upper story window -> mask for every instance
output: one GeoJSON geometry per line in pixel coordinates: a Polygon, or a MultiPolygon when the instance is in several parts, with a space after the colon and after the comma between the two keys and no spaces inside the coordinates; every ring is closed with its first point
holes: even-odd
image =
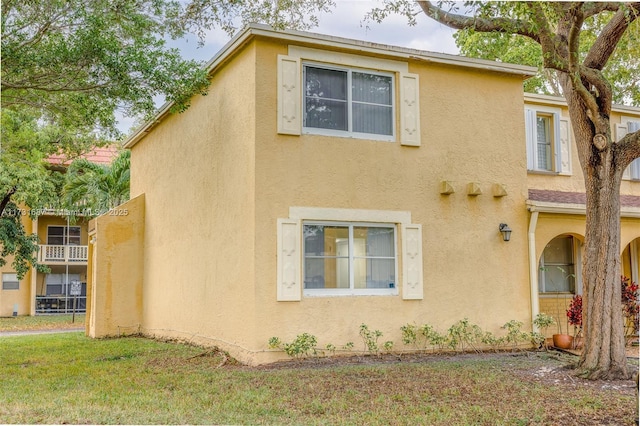
{"type": "Polygon", "coordinates": [[[47,232],[47,245],[81,245],[81,231],[79,226],[49,226],[47,232]]]}
{"type": "Polygon", "coordinates": [[[543,107],[526,107],[525,112],[526,138],[527,150],[527,168],[531,171],[543,171],[561,174],[571,174],[571,151],[568,120],[562,118],[559,109],[543,107]]]}
{"type": "Polygon", "coordinates": [[[331,136],[398,142],[403,146],[421,146],[419,74],[409,73],[409,62],[341,52],[288,45],[288,55],[278,55],[277,80],[277,130],[279,134],[289,135],[316,134],[331,136]]]}
{"type": "Polygon", "coordinates": [[[310,133],[363,137],[391,141],[395,140],[394,105],[394,78],[392,74],[375,73],[362,70],[329,67],[312,64],[304,64],[304,131],[310,133]]]}
{"type": "MultiPolygon", "coordinates": [[[[640,120],[637,120],[626,117],[622,117],[622,124],[617,125],[616,140],[622,139],[627,133],[631,133],[640,130],[640,120]]],[[[623,174],[623,179],[634,180],[640,180],[640,158],[633,161],[625,170],[623,174]]]]}
{"type": "Polygon", "coordinates": [[[396,241],[394,225],[374,224],[315,222],[304,222],[303,228],[304,270],[304,289],[306,294],[336,294],[397,294],[396,275],[396,241]]]}

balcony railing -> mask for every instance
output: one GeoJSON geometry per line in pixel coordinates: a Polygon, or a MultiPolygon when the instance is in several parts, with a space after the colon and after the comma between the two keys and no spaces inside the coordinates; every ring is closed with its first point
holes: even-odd
{"type": "Polygon", "coordinates": [[[38,257],[40,263],[58,263],[62,264],[67,263],[86,263],[88,260],[88,246],[84,245],[40,245],[38,257]]]}

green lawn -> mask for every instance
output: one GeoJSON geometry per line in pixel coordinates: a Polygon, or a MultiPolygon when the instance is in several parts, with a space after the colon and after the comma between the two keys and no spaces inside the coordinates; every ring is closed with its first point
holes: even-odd
{"type": "Polygon", "coordinates": [[[403,425],[505,425],[591,424],[632,425],[636,416],[637,397],[630,382],[614,383],[619,389],[578,381],[562,369],[543,380],[544,373],[562,366],[565,360],[548,353],[439,356],[406,359],[398,363],[387,357],[382,361],[369,357],[346,361],[309,360],[270,367],[251,368],[227,362],[219,353],[188,345],[135,338],[92,340],[77,332],[52,335],[0,337],[0,423],[191,424],[403,425]]]}
{"type": "Polygon", "coordinates": [[[67,315],[47,315],[29,316],[7,317],[0,317],[0,332],[9,331],[24,331],[41,330],[58,329],[83,328],[85,324],[85,314],[76,314],[75,319],[71,313],[67,315]]]}

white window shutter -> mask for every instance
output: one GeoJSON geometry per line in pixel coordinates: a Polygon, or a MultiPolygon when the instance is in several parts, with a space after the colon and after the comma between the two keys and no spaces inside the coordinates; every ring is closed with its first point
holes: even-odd
{"type": "Polygon", "coordinates": [[[536,140],[536,111],[529,109],[525,109],[525,121],[526,143],[527,165],[527,170],[536,170],[537,159],[536,140]]]}
{"type": "Polygon", "coordinates": [[[402,234],[403,248],[402,252],[403,274],[403,299],[408,300],[419,300],[423,299],[423,290],[422,237],[422,230],[421,225],[413,224],[409,224],[402,227],[402,234]]]}
{"type": "Polygon", "coordinates": [[[277,224],[277,301],[301,301],[301,245],[300,222],[296,220],[286,219],[278,219],[277,224]]]}
{"type": "Polygon", "coordinates": [[[419,98],[419,76],[415,74],[402,73],[400,79],[400,89],[401,95],[400,114],[401,120],[400,124],[401,128],[401,136],[400,140],[402,145],[413,146],[421,146],[420,123],[419,98]]]}
{"type": "Polygon", "coordinates": [[[301,135],[301,96],[300,59],[278,54],[277,85],[278,90],[277,109],[277,115],[278,133],[282,134],[301,135]]]}
{"type": "Polygon", "coordinates": [[[560,164],[561,166],[558,172],[565,175],[571,175],[572,171],[571,158],[571,143],[569,121],[565,119],[560,119],[559,125],[560,143],[560,164]]]}
{"type": "Polygon", "coordinates": [[[554,139],[553,141],[554,145],[553,149],[555,166],[554,171],[558,173],[562,172],[562,149],[561,142],[560,119],[560,115],[557,113],[553,113],[553,129],[554,139]]]}

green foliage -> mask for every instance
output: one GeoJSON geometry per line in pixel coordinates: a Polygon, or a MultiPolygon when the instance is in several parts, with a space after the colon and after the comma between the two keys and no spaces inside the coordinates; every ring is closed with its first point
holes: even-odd
{"type": "Polygon", "coordinates": [[[130,151],[124,149],[110,165],[96,164],[84,159],[79,159],[72,162],[67,171],[63,191],[64,204],[70,211],[74,211],[73,207],[80,204],[85,211],[90,211],[94,217],[125,202],[129,199],[130,174],[130,151]]]}
{"type": "Polygon", "coordinates": [[[463,351],[470,347],[477,352],[478,350],[475,344],[483,338],[483,333],[480,327],[474,324],[471,324],[467,318],[464,319],[457,322],[450,327],[447,332],[448,340],[448,345],[455,350],[458,348],[463,351]]]}
{"type": "Polygon", "coordinates": [[[522,321],[511,320],[503,325],[501,328],[507,330],[507,333],[504,339],[505,343],[511,345],[511,348],[515,350],[520,343],[531,340],[531,334],[520,331],[523,325],[522,321]]]}
{"type": "Polygon", "coordinates": [[[402,338],[404,345],[412,345],[419,350],[425,350],[429,347],[443,349],[447,344],[447,336],[443,335],[436,331],[434,327],[428,324],[424,324],[420,326],[413,324],[406,324],[408,325],[401,326],[402,338]]]}
{"type": "Polygon", "coordinates": [[[359,334],[363,340],[365,346],[365,350],[372,354],[378,355],[380,348],[378,342],[379,338],[384,334],[379,330],[375,330],[371,331],[366,324],[360,324],[359,334]]]}
{"type": "MultiPolygon", "coordinates": [[[[484,2],[470,1],[466,2],[440,1],[434,3],[441,9],[435,12],[433,18],[458,30],[453,37],[463,56],[538,67],[538,74],[524,83],[525,91],[529,92],[561,96],[562,92],[556,71],[544,68],[542,44],[522,34],[527,32],[538,35],[547,27],[554,31],[563,17],[563,11],[557,2],[535,2],[540,17],[535,19],[530,2],[484,2]],[[468,17],[473,16],[480,18],[464,24],[454,23],[443,17],[448,12],[468,17]]],[[[612,86],[614,103],[640,105],[640,24],[636,19],[624,33],[602,71],[604,77],[612,86]]],[[[577,56],[583,61],[596,40],[615,13],[610,9],[624,8],[628,6],[613,3],[610,7],[586,18],[580,30],[577,56]]],[[[365,21],[380,22],[392,15],[399,15],[406,18],[409,25],[417,25],[416,16],[423,12],[418,2],[410,0],[383,0],[382,5],[371,10],[365,17],[365,21]]],[[[545,56],[549,62],[558,66],[561,61],[548,47],[545,56]]],[[[583,8],[588,9],[592,6],[587,4],[583,8]]],[[[627,10],[628,15],[634,11],[627,10]]],[[[557,44],[563,41],[556,39],[557,44]]]]}
{"type": "Polygon", "coordinates": [[[555,323],[555,318],[545,313],[538,313],[534,319],[533,324],[534,325],[539,328],[543,330],[545,330],[551,326],[555,323]]]}
{"type": "Polygon", "coordinates": [[[317,342],[317,338],[309,333],[302,333],[295,338],[291,343],[284,343],[277,337],[270,338],[268,343],[270,348],[278,348],[283,350],[288,355],[296,358],[305,357],[317,354],[316,346],[317,342]]]}
{"type": "Polygon", "coordinates": [[[4,1],[2,7],[2,107],[15,109],[27,107],[37,110],[42,118],[66,130],[74,130],[86,136],[97,130],[113,136],[118,136],[114,115],[115,109],[121,109],[131,116],[141,115],[149,117],[155,112],[154,98],[159,96],[176,103],[177,111],[186,108],[192,95],[196,93],[205,93],[208,82],[200,63],[183,60],[177,50],[167,48],[165,43],[166,27],[177,3],[172,1],[148,0],[133,2],[102,0],[46,0],[37,2],[4,1]]]}
{"type": "Polygon", "coordinates": [[[480,339],[481,343],[490,347],[494,350],[497,351],[497,350],[504,342],[504,337],[498,337],[496,336],[492,333],[487,331],[482,335],[480,339]]]}
{"type": "Polygon", "coordinates": [[[40,272],[49,272],[49,268],[43,265],[37,263],[38,238],[36,234],[27,234],[24,229],[21,219],[23,210],[18,208],[14,203],[8,203],[7,207],[0,218],[0,267],[5,266],[7,257],[14,256],[11,266],[16,273],[19,280],[21,280],[29,270],[32,265],[40,272]]]}
{"type": "Polygon", "coordinates": [[[318,25],[317,13],[330,12],[335,4],[335,0],[291,0],[265,1],[259,2],[248,0],[220,1],[210,0],[191,0],[175,11],[175,19],[169,23],[170,29],[179,35],[184,31],[197,33],[202,41],[206,35],[206,31],[217,27],[222,29],[231,35],[238,29],[238,24],[246,24],[251,22],[268,24],[279,30],[290,29],[307,30],[318,25]]]}

